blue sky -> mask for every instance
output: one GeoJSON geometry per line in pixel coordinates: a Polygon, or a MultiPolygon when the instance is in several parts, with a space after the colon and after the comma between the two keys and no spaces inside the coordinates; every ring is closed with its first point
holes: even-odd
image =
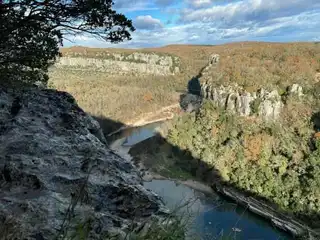
{"type": "Polygon", "coordinates": [[[78,45],[93,47],[123,47],[132,48],[153,47],[162,46],[170,44],[219,44],[228,42],[243,41],[278,41],[282,42],[293,41],[320,41],[320,0],[201,0],[114,0],[114,7],[117,11],[125,14],[128,18],[132,19],[136,30],[132,35],[133,40],[119,44],[112,44],[94,39],[89,36],[78,36],[73,39],[73,42],[65,42],[65,46],[78,45]]]}

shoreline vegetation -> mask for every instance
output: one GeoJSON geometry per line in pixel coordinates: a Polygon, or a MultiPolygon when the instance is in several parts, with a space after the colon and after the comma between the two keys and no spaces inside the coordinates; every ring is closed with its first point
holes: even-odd
{"type": "MultiPolygon", "coordinates": [[[[149,172],[149,179],[165,177],[208,194],[212,188],[261,216],[271,219],[273,224],[304,239],[320,239],[320,42],[281,43],[243,42],[218,45],[170,45],[157,48],[133,49],[104,49],[80,47],[61,48],[67,37],[80,35],[93,36],[111,43],[120,43],[132,39],[136,22],[113,8],[113,1],[1,1],[1,31],[4,41],[0,41],[1,55],[0,73],[1,80],[1,147],[2,151],[0,179],[1,192],[0,211],[0,239],[66,239],[185,240],[189,234],[183,218],[177,214],[179,209],[170,212],[159,196],[142,185],[142,174],[149,172]],[[238,86],[251,97],[259,89],[273,89],[281,99],[281,118],[274,122],[265,122],[249,113],[243,118],[222,109],[229,104],[219,101],[220,108],[202,98],[214,99],[211,88],[217,86],[227,87],[238,86]],[[107,142],[129,126],[139,126],[165,120],[167,125],[158,128],[159,134],[154,136],[154,129],[137,137],[139,144],[130,143],[131,129],[112,143],[107,142]],[[293,84],[302,97],[298,99],[288,94],[287,87],[293,84]],[[201,78],[209,83],[205,87],[201,78]],[[146,136],[151,138],[140,142],[146,136]]],[[[254,104],[224,92],[232,101],[229,109],[246,101],[246,109],[269,111],[277,98],[264,100],[264,109],[256,99],[254,104]]],[[[237,239],[223,234],[212,239],[237,239]]]]}
{"type": "MultiPolygon", "coordinates": [[[[74,95],[79,105],[92,115],[102,119],[110,119],[118,124],[104,132],[108,134],[127,127],[125,123],[133,124],[140,116],[144,116],[138,125],[155,121],[160,118],[144,113],[158,112],[165,106],[169,106],[181,101],[181,92],[186,93],[188,82],[200,76],[199,70],[207,64],[209,56],[213,53],[220,54],[220,61],[211,76],[217,85],[227,86],[231,84],[237,84],[250,93],[262,87],[266,89],[276,89],[285,103],[280,119],[275,122],[265,122],[253,116],[245,118],[228,113],[206,102],[200,111],[173,117],[176,113],[166,113],[164,119],[172,119],[167,129],[160,135],[137,144],[129,152],[136,163],[143,162],[145,169],[170,179],[199,180],[211,186],[217,181],[221,182],[220,191],[226,195],[231,194],[223,188],[230,185],[248,197],[254,197],[273,207],[277,213],[282,212],[306,222],[311,227],[306,232],[317,231],[320,225],[320,178],[320,134],[319,94],[320,70],[320,45],[316,43],[268,43],[246,42],[213,46],[186,46],[172,45],[161,48],[144,50],[158,53],[171,54],[180,58],[180,73],[173,76],[155,76],[151,75],[129,76],[112,76],[98,72],[69,70],[66,68],[50,72],[50,83],[59,90],[67,91],[74,95]],[[300,84],[306,92],[301,100],[286,95],[286,87],[292,84],[300,84]]],[[[88,54],[92,56],[102,51],[121,51],[123,50],[75,48],[62,51],[84,52],[83,58],[88,54]]],[[[282,225],[278,218],[274,218],[274,224],[282,225]]],[[[237,201],[241,201],[238,191],[237,201]]],[[[256,207],[254,211],[259,212],[256,207]]]]}
{"type": "MultiPolygon", "coordinates": [[[[185,179],[191,179],[206,183],[222,194],[243,205],[253,212],[272,221],[277,227],[287,231],[296,236],[303,234],[311,234],[313,236],[319,236],[319,231],[317,230],[317,215],[308,216],[303,214],[303,210],[299,213],[295,212],[292,207],[291,210],[280,203],[276,202],[256,191],[251,187],[247,189],[227,180],[225,176],[221,176],[221,169],[216,169],[216,163],[202,161],[200,156],[196,156],[195,150],[190,146],[198,147],[193,141],[198,138],[198,141],[207,141],[201,143],[205,147],[209,144],[211,140],[202,136],[203,132],[210,132],[212,135],[212,127],[209,123],[194,125],[200,119],[214,122],[220,110],[216,108],[210,103],[205,103],[203,108],[198,115],[195,113],[188,113],[182,116],[177,117],[170,122],[161,133],[154,137],[146,140],[132,147],[129,153],[133,156],[133,160],[137,164],[141,161],[145,169],[163,177],[171,179],[181,179],[182,184],[185,179]]],[[[232,161],[231,166],[236,163],[230,158],[237,155],[232,155],[230,149],[234,145],[238,147],[237,151],[252,157],[252,151],[238,148],[243,145],[235,143],[230,144],[231,139],[227,139],[228,144],[225,139],[221,142],[226,146],[220,151],[231,155],[223,156],[232,161]]],[[[233,140],[237,139],[238,134],[229,132],[238,127],[240,131],[246,130],[233,122],[233,127],[228,130],[227,126],[220,132],[226,136],[234,136],[233,140]]],[[[255,127],[258,132],[258,136],[267,129],[257,118],[255,123],[250,122],[250,128],[255,127]]],[[[257,155],[262,157],[268,149],[266,146],[250,144],[255,151],[258,146],[262,152],[257,155]]],[[[221,113],[225,119],[220,124],[227,124],[233,116],[223,111],[221,113]]],[[[205,149],[200,153],[207,157],[214,153],[210,149],[217,151],[217,148],[211,146],[207,152],[205,149]]],[[[285,174],[278,163],[277,169],[270,177],[276,179],[279,173],[285,174]]],[[[308,130],[310,125],[308,124],[300,131],[305,131],[305,135],[312,136],[313,129],[308,130]]],[[[248,166],[245,168],[247,172],[256,166],[258,159],[255,159],[253,167],[248,166]]],[[[310,157],[312,157],[318,149],[314,149],[310,153],[310,157]]],[[[269,166],[271,163],[267,161],[261,166],[269,166]]],[[[286,184],[282,182],[275,185],[277,187],[282,186],[286,184]]],[[[301,191],[296,184],[293,190],[301,191]]],[[[293,184],[289,178],[285,183],[293,184]]],[[[251,128],[249,136],[254,136],[251,128]]],[[[290,135],[289,128],[284,129],[290,135]]],[[[274,129],[274,135],[279,129],[274,129]]],[[[293,141],[297,144],[301,144],[301,142],[293,141]]],[[[271,124],[272,127],[276,128],[276,125],[271,124]]],[[[263,139],[262,144],[267,143],[263,139]]],[[[271,155],[270,159],[275,159],[271,155]]],[[[234,160],[240,161],[236,157],[234,160]]],[[[287,164],[286,169],[290,168],[287,164]]],[[[297,139],[302,136],[296,136],[297,139]]],[[[274,138],[273,142],[278,140],[274,138]]],[[[297,149],[291,146],[293,150],[297,149]]],[[[255,172],[254,175],[260,174],[255,172]]],[[[268,182],[268,179],[263,180],[268,182]]]]}
{"type": "MultiPolygon", "coordinates": [[[[140,154],[144,151],[138,146],[133,146],[130,155],[133,155],[133,159],[143,172],[143,181],[162,180],[170,180],[176,182],[177,184],[181,184],[203,193],[208,194],[217,193],[226,198],[227,198],[244,207],[249,211],[271,222],[277,228],[289,233],[297,239],[305,240],[308,239],[313,240],[315,236],[319,236],[319,232],[310,228],[302,222],[297,220],[296,217],[282,211],[275,205],[249,193],[239,191],[237,188],[229,185],[225,185],[225,183],[212,176],[206,175],[207,178],[214,179],[215,183],[210,183],[203,180],[203,177],[197,177],[188,173],[176,166],[170,166],[158,165],[150,166],[152,170],[145,166],[139,161],[143,161],[140,154]],[[163,171],[164,167],[169,172],[160,171],[160,172],[153,170],[160,167],[163,171]]],[[[145,148],[152,148],[154,145],[147,142],[153,141],[157,138],[162,138],[158,135],[141,142],[145,148]]],[[[157,154],[161,155],[164,153],[155,152],[152,155],[154,161],[158,161],[157,154]]],[[[149,157],[145,152],[143,157],[149,157]]]]}

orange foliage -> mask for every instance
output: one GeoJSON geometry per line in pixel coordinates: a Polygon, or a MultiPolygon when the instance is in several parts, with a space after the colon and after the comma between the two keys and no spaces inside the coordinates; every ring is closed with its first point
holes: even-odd
{"type": "Polygon", "coordinates": [[[216,137],[219,131],[220,130],[216,127],[214,127],[211,129],[211,133],[213,137],[216,137]]]}
{"type": "Polygon", "coordinates": [[[319,139],[320,137],[320,132],[318,132],[314,134],[314,138],[319,139]]]}
{"type": "Polygon", "coordinates": [[[244,149],[245,158],[252,161],[256,161],[258,160],[261,153],[263,147],[266,142],[268,142],[269,138],[269,136],[265,134],[256,134],[258,135],[245,136],[244,141],[244,149]]]}
{"type": "Polygon", "coordinates": [[[153,100],[153,96],[152,93],[149,92],[143,95],[143,100],[146,101],[152,101],[153,100]]]}

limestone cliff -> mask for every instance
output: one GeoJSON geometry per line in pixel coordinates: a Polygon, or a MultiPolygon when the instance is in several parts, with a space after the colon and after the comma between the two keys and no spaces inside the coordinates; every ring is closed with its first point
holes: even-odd
{"type": "MultiPolygon", "coordinates": [[[[274,120],[279,118],[284,104],[280,95],[277,90],[269,91],[263,88],[260,89],[256,92],[251,92],[245,91],[245,89],[235,84],[231,86],[216,86],[215,81],[210,74],[219,63],[220,55],[214,54],[209,58],[209,63],[200,74],[199,80],[201,85],[201,95],[203,98],[211,100],[224,109],[237,113],[242,116],[256,115],[268,120],[274,120]]],[[[294,84],[288,88],[287,94],[294,94],[300,97],[304,96],[302,87],[297,84],[294,84]]]]}
{"type": "Polygon", "coordinates": [[[105,140],[98,123],[77,106],[72,96],[67,93],[53,90],[40,90],[34,89],[17,93],[6,90],[0,90],[0,231],[0,239],[55,239],[59,236],[68,236],[80,226],[88,230],[88,239],[100,239],[104,236],[118,232],[132,223],[138,223],[161,211],[162,206],[157,196],[143,187],[137,170],[132,164],[114,153],[106,147],[105,140]]]}
{"type": "Polygon", "coordinates": [[[88,57],[82,54],[66,54],[58,60],[58,62],[54,65],[59,68],[68,68],[94,70],[96,71],[107,72],[111,74],[146,74],[161,75],[163,76],[168,75],[172,75],[176,74],[180,72],[179,65],[180,65],[178,57],[169,55],[162,55],[154,53],[149,53],[135,52],[130,54],[120,53],[106,53],[101,53],[97,54],[93,57],[88,57]]]}

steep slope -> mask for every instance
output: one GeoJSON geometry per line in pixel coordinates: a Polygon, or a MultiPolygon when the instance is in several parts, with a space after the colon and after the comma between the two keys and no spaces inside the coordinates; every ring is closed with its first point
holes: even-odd
{"type": "Polygon", "coordinates": [[[110,73],[111,74],[119,75],[132,74],[138,75],[149,74],[165,76],[168,75],[173,75],[179,73],[179,58],[168,54],[163,54],[136,52],[130,54],[106,52],[98,52],[92,56],[85,53],[70,52],[66,52],[63,57],[62,56],[54,66],[58,68],[67,68],[85,70],[91,70],[110,73]]]}
{"type": "Polygon", "coordinates": [[[160,108],[174,104],[179,101],[179,95],[187,90],[189,81],[198,75],[207,63],[211,54],[215,53],[220,55],[220,64],[210,76],[214,79],[214,87],[227,86],[237,84],[246,91],[252,93],[262,88],[268,91],[276,90],[280,93],[284,92],[287,86],[298,83],[304,89],[313,88],[315,82],[319,82],[320,66],[320,43],[279,43],[257,42],[240,42],[229,44],[207,46],[191,45],[171,45],[159,48],[140,49],[88,48],[83,47],[61,48],[62,55],[67,58],[78,58],[84,60],[93,61],[87,67],[67,66],[52,69],[50,73],[50,83],[57,89],[69,92],[74,96],[81,107],[92,115],[105,117],[122,122],[129,122],[147,112],[156,111],[160,108]],[[146,60],[150,62],[144,69],[152,72],[154,68],[163,67],[170,69],[179,68],[179,72],[171,75],[164,75],[165,71],[160,71],[160,75],[142,73],[138,74],[134,69],[123,68],[116,72],[110,72],[112,66],[103,63],[117,58],[115,66],[119,66],[118,63],[126,65],[138,66],[139,61],[144,67],[146,60]],[[172,66],[159,66],[160,62],[148,60],[147,56],[159,58],[164,57],[169,59],[166,63],[171,63],[170,58],[179,58],[172,66]],[[124,57],[135,56],[138,60],[125,61],[121,63],[120,59],[125,60],[124,57]],[[94,64],[98,64],[99,68],[93,68],[94,64]]]}
{"type": "Polygon", "coordinates": [[[119,232],[131,224],[139,223],[153,215],[161,210],[161,205],[157,196],[142,187],[139,173],[131,163],[121,158],[106,147],[104,137],[97,122],[79,108],[72,96],[67,93],[50,90],[42,90],[32,89],[18,93],[0,90],[0,188],[0,239],[54,239],[59,236],[72,236],[74,229],[86,229],[84,234],[88,234],[88,239],[100,239],[119,232]]]}
{"type": "Polygon", "coordinates": [[[199,92],[202,98],[212,101],[223,109],[230,111],[233,113],[237,113],[241,116],[251,116],[255,115],[267,120],[277,120],[280,116],[282,110],[285,104],[286,98],[290,95],[294,95],[301,99],[303,95],[303,89],[300,85],[295,83],[291,86],[288,86],[279,93],[276,89],[269,91],[263,88],[258,89],[257,91],[251,92],[246,91],[243,86],[239,86],[236,82],[227,86],[221,85],[217,86],[216,79],[213,77],[219,66],[220,56],[217,54],[212,54],[207,65],[200,73],[198,78],[193,81],[198,81],[199,88],[199,92]]]}

